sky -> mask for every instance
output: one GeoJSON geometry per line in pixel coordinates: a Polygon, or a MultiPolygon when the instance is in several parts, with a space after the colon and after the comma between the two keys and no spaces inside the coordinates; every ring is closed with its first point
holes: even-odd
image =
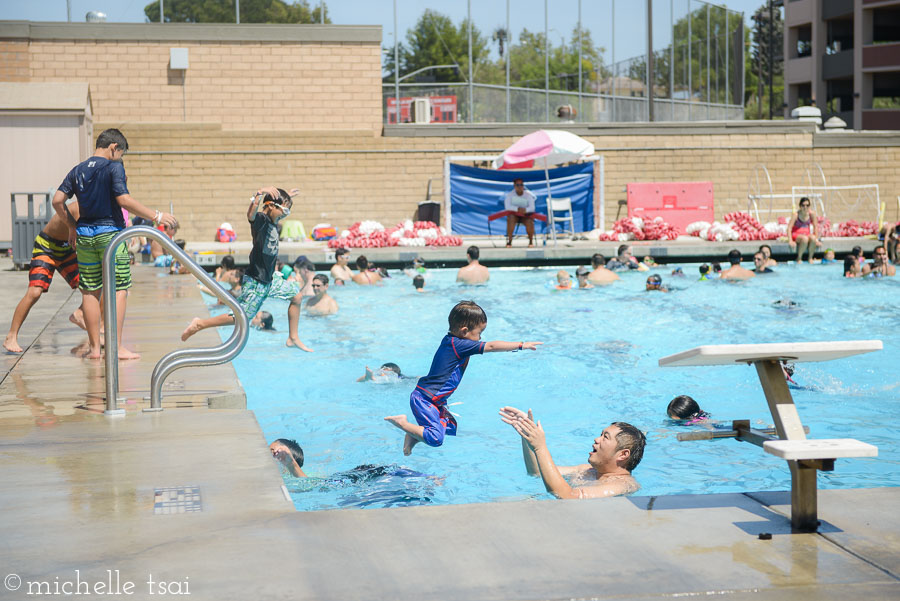
{"type": "MultiPolygon", "coordinates": [[[[612,62],[613,52],[616,61],[646,53],[646,31],[644,26],[646,2],[642,0],[580,0],[582,21],[586,30],[590,30],[594,44],[605,48],[604,62],[612,62]],[[615,4],[615,32],[612,27],[612,5],[615,4]]],[[[405,39],[407,30],[413,27],[425,9],[430,8],[448,16],[457,24],[464,19],[470,2],[473,22],[488,39],[495,29],[505,26],[507,1],[499,0],[396,0],[398,11],[397,21],[401,42],[405,39]]],[[[394,0],[328,0],[326,4],[330,18],[334,24],[357,25],[375,24],[382,26],[383,45],[392,45],[394,41],[394,0]]],[[[93,10],[106,13],[108,22],[145,22],[144,7],[149,0],[70,0],[72,22],[84,22],[86,13],[93,10]]],[[[67,0],[0,0],[0,20],[67,21],[67,0]]],[[[705,5],[698,0],[655,0],[653,4],[654,46],[660,48],[669,44],[671,36],[670,20],[674,8],[675,20],[687,13],[688,4],[694,11],[705,5]]],[[[571,42],[569,38],[577,22],[579,0],[546,0],[549,7],[548,23],[550,43],[571,42]]],[[[514,41],[523,28],[537,32],[543,32],[545,0],[510,0],[510,28],[514,41]]],[[[750,26],[749,15],[766,0],[732,0],[724,3],[729,9],[744,13],[745,20],[750,26]]],[[[320,0],[308,0],[311,5],[318,5],[320,0]]],[[[493,51],[496,58],[496,44],[493,51]]]]}

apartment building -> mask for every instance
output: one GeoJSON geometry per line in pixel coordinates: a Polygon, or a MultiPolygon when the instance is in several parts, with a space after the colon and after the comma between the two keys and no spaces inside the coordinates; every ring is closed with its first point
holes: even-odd
{"type": "Polygon", "coordinates": [[[784,0],[785,115],[798,106],[815,105],[822,110],[824,120],[835,115],[847,122],[849,128],[871,130],[900,130],[900,0],[784,0]]]}

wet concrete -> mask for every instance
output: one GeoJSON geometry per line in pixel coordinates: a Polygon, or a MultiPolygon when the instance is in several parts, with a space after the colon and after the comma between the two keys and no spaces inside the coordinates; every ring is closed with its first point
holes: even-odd
{"type": "MultiPolygon", "coordinates": [[[[22,341],[37,340],[0,383],[0,578],[0,599],[30,599],[35,589],[79,580],[92,586],[133,587],[130,593],[84,595],[79,598],[159,599],[161,590],[206,600],[255,599],[330,600],[410,599],[415,600],[659,599],[696,596],[776,600],[839,599],[895,600],[900,598],[900,488],[819,491],[819,534],[790,533],[788,492],[625,498],[585,501],[533,501],[370,510],[296,512],[285,495],[283,482],[252,411],[207,409],[207,390],[241,393],[230,365],[179,371],[173,377],[184,396],[169,395],[163,413],[141,413],[151,368],[159,356],[180,345],[176,338],[191,317],[206,311],[190,278],[157,277],[158,269],[135,269],[137,286],[130,298],[125,344],[145,355],[141,361],[121,363],[122,387],[129,400],[125,417],[112,418],[102,415],[103,364],[74,357],[69,350],[86,337],[65,319],[78,300],[61,290],[42,300],[23,332],[22,341]]],[[[0,271],[0,292],[10,308],[24,291],[25,274],[0,271]]],[[[213,345],[220,339],[208,330],[190,341],[195,345],[213,345]]]]}

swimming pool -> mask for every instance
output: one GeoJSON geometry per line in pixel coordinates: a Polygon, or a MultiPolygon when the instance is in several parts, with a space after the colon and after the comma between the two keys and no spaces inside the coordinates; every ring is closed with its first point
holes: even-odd
{"type": "Polygon", "coordinates": [[[276,334],[253,331],[246,348],[234,364],[267,439],[295,438],[305,451],[308,480],[285,478],[297,509],[485,502],[547,497],[540,480],[526,476],[522,463],[520,437],[496,415],[503,404],[533,409],[545,428],[553,457],[560,466],[585,462],[593,439],[612,421],[628,421],[647,433],[648,443],[642,463],[634,472],[644,495],[789,490],[790,478],[786,464],[757,447],[732,440],[677,442],[674,436],[686,428],[669,424],[664,411],[671,397],[687,393],[717,420],[749,418],[753,424],[769,425],[771,420],[754,367],[658,368],[658,358],[704,344],[883,339],[884,351],[826,363],[798,364],[794,379],[813,390],[792,391],[801,417],[814,438],[854,438],[879,446],[879,458],[837,460],[834,472],[818,475],[821,489],[900,485],[900,450],[892,423],[900,408],[896,300],[900,287],[898,279],[845,280],[838,265],[800,266],[779,264],[776,273],[743,283],[697,282],[697,265],[683,265],[687,277],[675,278],[664,268],[652,270],[676,290],[669,294],[644,292],[646,274],[627,273],[612,287],[554,292],[548,285],[557,269],[493,269],[489,286],[464,288],[455,283],[455,270],[429,270],[425,294],[415,294],[409,278],[396,271],[383,287],[330,287],[341,308],[337,315],[324,318],[301,317],[300,336],[316,353],[308,354],[284,347],[287,329],[286,303],[269,300],[264,307],[275,315],[276,334]],[[423,376],[447,327],[447,315],[455,302],[465,299],[477,301],[489,316],[483,340],[541,340],[546,344],[537,352],[495,353],[474,357],[451,403],[459,421],[459,435],[437,449],[418,445],[410,457],[402,456],[402,433],[381,418],[409,411],[408,397],[416,379],[387,384],[357,383],[366,365],[375,368],[390,360],[411,376],[423,376]],[[391,468],[368,478],[342,474],[360,464],[403,467],[409,471],[390,476],[391,468]],[[791,310],[772,304],[782,298],[799,303],[791,310]]]}

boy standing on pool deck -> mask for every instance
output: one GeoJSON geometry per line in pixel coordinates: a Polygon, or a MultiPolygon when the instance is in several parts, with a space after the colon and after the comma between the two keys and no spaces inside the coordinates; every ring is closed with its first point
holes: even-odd
{"type": "MultiPolygon", "coordinates": [[[[97,137],[94,155],[73,168],[60,185],[51,202],[57,214],[69,224],[69,246],[75,246],[79,272],[79,284],[83,297],[84,320],[89,339],[88,359],[101,358],[100,327],[100,296],[102,288],[102,257],[112,238],[126,226],[123,211],[169,226],[178,225],[174,216],[163,212],[151,210],[130,196],[123,161],[129,146],[125,137],[118,129],[107,129],[97,137]],[[66,210],[66,203],[73,195],[77,197],[79,215],[77,223],[66,210]]],[[[125,348],[122,344],[122,337],[128,290],[132,285],[129,255],[125,244],[121,244],[115,251],[115,282],[117,317],[118,359],[139,359],[140,355],[125,348]]]]}
{"type": "Polygon", "coordinates": [[[435,447],[442,445],[445,434],[456,435],[457,423],[447,408],[447,400],[458,386],[465,371],[470,356],[487,352],[534,350],[543,342],[515,342],[499,341],[481,342],[481,335],[487,324],[486,315],[481,307],[472,301],[461,301],[451,311],[449,317],[449,332],[442,340],[433,360],[429,373],[420,379],[410,396],[410,405],[418,425],[410,424],[405,415],[388,416],[384,419],[406,432],[403,449],[404,455],[410,455],[413,447],[419,442],[435,447]]]}
{"type": "MultiPolygon", "coordinates": [[[[258,190],[252,199],[246,215],[251,225],[253,244],[249,259],[250,265],[243,277],[238,302],[251,319],[256,316],[266,298],[272,297],[290,301],[288,310],[289,332],[286,346],[293,346],[308,352],[313,351],[299,340],[298,327],[302,296],[298,283],[286,280],[280,273],[275,274],[279,245],[279,237],[275,224],[289,214],[292,206],[292,196],[297,194],[300,190],[292,190],[290,194],[280,188],[266,187],[258,190]]],[[[205,319],[195,317],[180,337],[184,341],[203,329],[234,324],[234,315],[226,313],[205,319]]]]}

